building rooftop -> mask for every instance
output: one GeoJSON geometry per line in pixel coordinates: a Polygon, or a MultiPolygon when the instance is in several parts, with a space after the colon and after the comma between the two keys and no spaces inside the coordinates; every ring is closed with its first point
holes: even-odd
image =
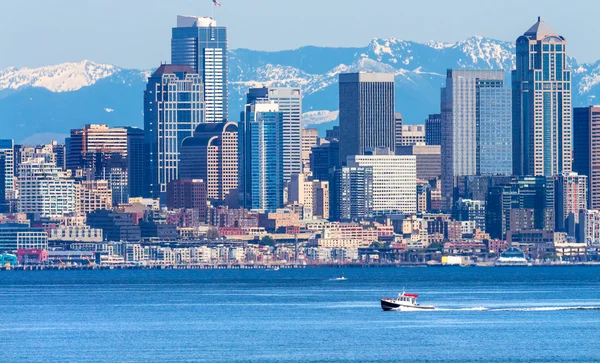
{"type": "Polygon", "coordinates": [[[167,74],[182,73],[190,73],[195,74],[196,72],[188,65],[179,65],[163,64],[154,72],[153,77],[156,76],[167,74]]]}
{"type": "Polygon", "coordinates": [[[543,18],[538,16],[538,21],[523,34],[528,37],[532,37],[538,40],[544,39],[548,36],[555,36],[560,37],[558,33],[551,28],[548,24],[544,22],[543,18]]]}
{"type": "Polygon", "coordinates": [[[217,23],[215,19],[210,17],[204,16],[191,16],[187,15],[185,16],[179,15],[177,18],[177,28],[204,27],[209,27],[211,26],[216,27],[217,23]]]}

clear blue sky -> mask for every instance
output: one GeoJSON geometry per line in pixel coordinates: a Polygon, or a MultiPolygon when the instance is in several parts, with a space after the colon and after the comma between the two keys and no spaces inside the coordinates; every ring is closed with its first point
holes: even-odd
{"type": "MultiPolygon", "coordinates": [[[[537,15],[542,15],[548,23],[569,41],[569,53],[581,62],[600,59],[600,48],[598,44],[600,29],[597,25],[600,3],[587,0],[566,1],[562,0],[428,0],[415,1],[393,0],[220,0],[223,6],[215,9],[215,16],[220,24],[228,26],[230,48],[245,48],[267,50],[290,49],[305,45],[344,46],[365,46],[373,38],[393,37],[423,42],[433,40],[453,42],[475,34],[503,40],[514,40],[536,21],[537,15]]],[[[170,30],[175,24],[177,14],[198,15],[210,15],[213,10],[210,0],[4,0],[0,12],[0,68],[11,66],[38,66],[85,59],[132,68],[150,68],[170,59],[170,30]]]]}

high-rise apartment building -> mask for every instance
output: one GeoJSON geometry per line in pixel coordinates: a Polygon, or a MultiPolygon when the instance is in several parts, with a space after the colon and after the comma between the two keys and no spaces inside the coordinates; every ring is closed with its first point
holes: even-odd
{"type": "Polygon", "coordinates": [[[446,86],[441,91],[442,127],[442,141],[441,145],[442,165],[442,193],[448,209],[452,204],[452,191],[455,177],[484,174],[495,175],[510,175],[512,170],[511,163],[511,124],[510,115],[511,105],[508,90],[504,88],[504,71],[450,69],[447,73],[446,86]]]}
{"type": "Polygon", "coordinates": [[[0,191],[5,194],[5,199],[12,199],[15,197],[14,172],[14,141],[11,139],[4,139],[0,141],[0,154],[4,155],[4,189],[0,191]]]}
{"type": "Polygon", "coordinates": [[[153,198],[165,197],[167,184],[171,181],[179,179],[178,173],[180,157],[179,149],[184,139],[191,136],[198,125],[204,121],[204,102],[202,78],[188,66],[170,65],[161,65],[149,79],[144,96],[144,117],[147,154],[146,158],[147,162],[146,196],[153,198]]]}
{"type": "Polygon", "coordinates": [[[203,84],[203,92],[206,112],[205,117],[205,122],[223,122],[228,120],[228,62],[227,29],[223,26],[218,26],[216,20],[210,17],[178,16],[177,21],[177,27],[172,29],[171,63],[175,65],[188,65],[199,75],[203,84]]]}
{"type": "Polygon", "coordinates": [[[375,149],[372,153],[368,151],[370,155],[357,155],[348,157],[347,165],[350,167],[371,167],[373,178],[373,212],[378,215],[393,214],[398,213],[413,214],[417,212],[416,191],[416,156],[401,156],[395,155],[388,149],[375,149]]]}
{"type": "Polygon", "coordinates": [[[340,74],[339,79],[340,163],[345,165],[348,156],[361,155],[368,149],[379,148],[387,148],[395,151],[396,128],[395,107],[395,87],[394,74],[388,73],[361,73],[340,74]]]}
{"type": "Polygon", "coordinates": [[[44,159],[38,158],[20,164],[19,176],[18,195],[18,211],[24,213],[33,213],[38,214],[43,217],[61,217],[68,213],[72,213],[76,211],[76,193],[74,181],[64,172],[53,163],[47,162],[44,159]]]}
{"type": "Polygon", "coordinates": [[[239,160],[238,153],[238,125],[232,121],[222,123],[206,123],[198,125],[193,136],[185,139],[181,146],[181,161],[179,170],[180,180],[194,180],[199,179],[205,181],[208,199],[220,201],[224,201],[237,198],[239,160]]]}
{"type": "Polygon", "coordinates": [[[513,163],[515,175],[533,175],[550,176],[572,171],[572,145],[571,72],[567,69],[566,40],[556,32],[541,18],[516,41],[516,68],[512,73],[513,111],[513,163]]]}
{"type": "Polygon", "coordinates": [[[99,180],[97,181],[83,181],[75,186],[76,208],[76,212],[86,214],[97,210],[112,209],[113,203],[112,192],[109,186],[109,182],[105,180],[99,180]]]}
{"type": "Polygon", "coordinates": [[[302,93],[300,88],[268,88],[250,88],[247,95],[247,104],[252,104],[261,101],[266,101],[273,102],[278,105],[279,110],[283,115],[282,133],[283,139],[283,163],[284,183],[290,182],[292,175],[302,173],[303,164],[302,163],[302,93]]]}
{"type": "Polygon", "coordinates": [[[575,231],[575,225],[579,223],[579,216],[581,211],[587,210],[588,177],[573,172],[569,173],[563,173],[555,176],[555,215],[556,231],[567,232],[574,237],[575,231]]]}
{"type": "Polygon", "coordinates": [[[330,220],[339,221],[348,221],[359,220],[373,216],[373,167],[341,167],[334,170],[333,182],[330,186],[330,220]]]}
{"type": "Polygon", "coordinates": [[[588,208],[594,210],[600,210],[600,106],[589,106],[591,107],[573,108],[573,171],[581,175],[588,176],[588,208]]]}
{"type": "Polygon", "coordinates": [[[441,145],[442,139],[442,118],[441,114],[430,114],[425,121],[425,141],[427,145],[441,145]]]}
{"type": "Polygon", "coordinates": [[[284,197],[283,152],[283,113],[279,111],[279,106],[273,101],[258,100],[254,103],[246,105],[239,127],[239,188],[242,207],[269,212],[274,211],[283,206],[284,197]]]}

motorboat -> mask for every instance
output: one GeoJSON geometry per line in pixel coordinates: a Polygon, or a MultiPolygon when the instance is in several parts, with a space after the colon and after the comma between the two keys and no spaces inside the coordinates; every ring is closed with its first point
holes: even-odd
{"type": "Polygon", "coordinates": [[[398,294],[397,298],[384,298],[380,299],[381,303],[381,308],[385,311],[389,311],[393,310],[404,311],[429,310],[434,310],[436,306],[430,305],[421,305],[416,302],[419,296],[418,294],[411,294],[403,292],[398,294]]]}

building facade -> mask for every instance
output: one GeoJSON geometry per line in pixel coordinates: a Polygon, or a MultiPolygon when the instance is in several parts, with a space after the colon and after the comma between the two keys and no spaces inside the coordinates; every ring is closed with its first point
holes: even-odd
{"type": "Polygon", "coordinates": [[[425,143],[428,145],[441,145],[442,139],[442,118],[441,114],[430,114],[425,122],[425,143]]]}
{"type": "Polygon", "coordinates": [[[412,155],[416,157],[416,167],[417,179],[428,181],[437,178],[441,176],[441,150],[440,146],[432,145],[414,145],[410,146],[401,146],[396,148],[396,155],[412,155]]]}
{"type": "Polygon", "coordinates": [[[555,196],[556,200],[555,205],[556,231],[563,232],[568,232],[569,235],[575,236],[575,225],[579,223],[579,215],[581,211],[587,210],[588,178],[589,177],[572,172],[570,173],[563,173],[555,176],[555,196]]]}
{"type": "Polygon", "coordinates": [[[178,16],[177,21],[177,27],[172,29],[171,56],[171,63],[175,65],[189,65],[199,76],[203,83],[203,92],[206,112],[205,117],[205,122],[224,122],[228,120],[228,56],[227,29],[223,26],[218,26],[216,20],[210,17],[178,16]]]}
{"type": "Polygon", "coordinates": [[[377,148],[387,148],[395,151],[396,128],[395,107],[395,87],[394,74],[384,73],[350,73],[339,75],[340,164],[345,164],[348,156],[361,155],[368,149],[377,148]]]}
{"type": "Polygon", "coordinates": [[[400,145],[396,144],[396,149],[399,146],[426,145],[426,140],[425,125],[402,125],[402,135],[400,145]]]}
{"type": "Polygon", "coordinates": [[[97,181],[83,181],[80,183],[75,185],[76,195],[76,212],[83,214],[90,213],[96,210],[111,209],[113,205],[112,191],[109,186],[109,182],[104,180],[99,180],[97,181]]]}
{"type": "Polygon", "coordinates": [[[591,107],[573,108],[573,171],[581,175],[588,176],[588,208],[594,210],[600,210],[600,106],[589,106],[591,107]]]}
{"type": "Polygon", "coordinates": [[[190,66],[161,65],[149,79],[144,96],[144,125],[147,152],[146,157],[147,162],[146,197],[156,198],[165,197],[167,184],[171,181],[179,178],[180,146],[184,139],[191,136],[198,125],[204,121],[204,88],[201,77],[190,66]]]}
{"type": "Polygon", "coordinates": [[[373,216],[373,167],[340,167],[334,171],[333,184],[331,185],[330,198],[330,220],[339,221],[354,221],[373,216]]]}
{"type": "Polygon", "coordinates": [[[4,193],[6,200],[14,199],[15,195],[14,174],[14,141],[11,139],[4,139],[0,141],[0,152],[4,157],[4,170],[3,174],[4,178],[4,189],[0,191],[0,192],[4,193]]]}
{"type": "Polygon", "coordinates": [[[567,68],[566,39],[556,32],[539,17],[537,22],[516,40],[516,68],[512,73],[513,111],[513,162],[515,175],[550,176],[572,171],[572,147],[571,72],[567,68]]]}

